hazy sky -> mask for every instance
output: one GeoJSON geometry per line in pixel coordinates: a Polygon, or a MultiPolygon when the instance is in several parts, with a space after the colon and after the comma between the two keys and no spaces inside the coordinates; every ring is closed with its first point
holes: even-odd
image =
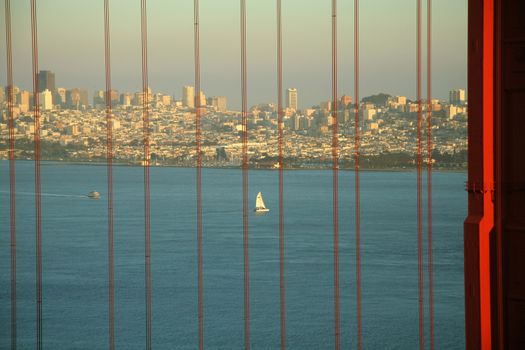
{"type": "MultiPolygon", "coordinates": [[[[103,0],[40,0],[38,10],[40,69],[55,71],[57,87],[83,87],[91,91],[104,88],[103,0]]],[[[416,0],[365,0],[360,2],[361,64],[361,97],[380,92],[415,97],[415,83],[416,0]]],[[[331,97],[331,0],[283,0],[284,87],[298,87],[300,107],[305,108],[331,97]]],[[[180,99],[182,85],[193,85],[193,0],[148,0],[149,62],[150,85],[154,91],[169,93],[180,99]]],[[[201,0],[201,52],[202,88],[207,96],[226,95],[231,107],[236,108],[240,105],[240,0],[201,0]]],[[[435,97],[446,98],[451,88],[466,88],[467,71],[467,0],[440,0],[433,2],[433,89],[435,97]]],[[[276,0],[247,0],[248,32],[249,104],[276,101],[276,0]]],[[[139,91],[141,87],[140,0],[111,0],[112,79],[114,88],[120,91],[139,91]]],[[[31,90],[31,44],[29,0],[11,0],[13,25],[14,75],[15,85],[31,90]]],[[[338,4],[339,86],[340,94],[353,94],[353,1],[339,0],[338,4]]],[[[0,11],[1,21],[1,70],[0,83],[5,86],[5,28],[4,5],[3,0],[0,11]]]]}

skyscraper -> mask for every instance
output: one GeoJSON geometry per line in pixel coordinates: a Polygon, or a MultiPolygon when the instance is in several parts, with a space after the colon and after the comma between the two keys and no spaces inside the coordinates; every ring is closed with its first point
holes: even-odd
{"type": "Polygon", "coordinates": [[[88,106],[88,95],[87,90],[80,89],[76,88],[69,90],[66,91],[66,105],[70,108],[80,109],[83,106],[88,106]]]}
{"type": "Polygon", "coordinates": [[[183,89],[183,96],[182,103],[183,101],[183,106],[190,108],[194,108],[195,106],[195,90],[193,86],[184,86],[183,89]]]}
{"type": "Polygon", "coordinates": [[[41,101],[40,102],[43,110],[51,110],[53,109],[52,92],[47,89],[41,93],[40,99],[41,101]]]}
{"type": "Polygon", "coordinates": [[[294,110],[298,110],[298,100],[297,89],[295,88],[288,88],[287,91],[287,108],[293,109],[294,110]]]}
{"type": "Polygon", "coordinates": [[[204,93],[202,92],[204,91],[200,91],[199,96],[199,106],[201,107],[205,107],[206,105],[206,98],[204,93]]]}
{"type": "Polygon", "coordinates": [[[52,71],[41,70],[38,74],[38,79],[39,87],[38,92],[42,92],[47,89],[48,90],[52,92],[56,91],[55,90],[55,75],[52,71]]]}
{"type": "Polygon", "coordinates": [[[208,104],[215,108],[216,111],[221,112],[226,112],[227,110],[227,98],[224,96],[215,96],[210,98],[208,104]]]}
{"type": "Polygon", "coordinates": [[[450,104],[457,105],[463,105],[465,102],[465,90],[463,89],[454,89],[449,92],[449,100],[450,104]]]}
{"type": "Polygon", "coordinates": [[[66,89],[64,88],[57,88],[55,92],[54,99],[54,104],[64,106],[66,103],[66,89]]]}

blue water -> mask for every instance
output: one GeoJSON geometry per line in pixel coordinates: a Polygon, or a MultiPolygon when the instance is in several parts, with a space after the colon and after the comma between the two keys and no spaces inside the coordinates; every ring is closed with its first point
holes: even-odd
{"type": "MultiPolygon", "coordinates": [[[[42,167],[43,193],[43,321],[44,346],[48,349],[107,349],[107,232],[105,167],[44,163],[42,167]],[[93,189],[102,192],[101,200],[89,200],[84,195],[93,189]]],[[[418,342],[418,312],[415,174],[408,172],[362,172],[363,341],[365,349],[416,349],[418,342]]],[[[285,175],[287,344],[290,349],[333,349],[333,261],[331,171],[287,171],[285,175]]],[[[151,182],[153,301],[153,346],[165,349],[197,349],[196,225],[194,169],[151,168],[151,182]]],[[[233,169],[204,169],[203,173],[205,346],[209,349],[241,349],[243,345],[243,273],[241,172],[233,169]]],[[[145,347],[143,184],[143,170],[138,167],[114,167],[115,213],[116,343],[120,349],[141,349],[145,347]]],[[[464,349],[463,254],[462,222],[466,214],[465,173],[435,173],[434,178],[434,264],[436,349],[464,349]]],[[[250,203],[254,203],[257,191],[262,191],[270,213],[262,216],[250,215],[251,313],[252,345],[253,349],[278,349],[279,343],[278,179],[276,171],[250,171],[250,203]]],[[[34,348],[35,320],[35,256],[33,163],[17,162],[18,343],[21,349],[34,348]]],[[[342,344],[344,349],[356,348],[355,301],[354,199],[352,173],[340,171],[341,280],[342,344]]],[[[3,160],[0,164],[0,349],[8,349],[10,336],[8,163],[3,160]]]]}

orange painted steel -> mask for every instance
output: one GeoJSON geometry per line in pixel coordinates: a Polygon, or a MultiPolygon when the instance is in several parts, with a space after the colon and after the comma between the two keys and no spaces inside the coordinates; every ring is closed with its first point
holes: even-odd
{"type": "Polygon", "coordinates": [[[35,189],[36,249],[36,346],[38,350],[42,350],[43,335],[42,318],[43,320],[42,299],[42,231],[41,191],[41,167],[40,160],[41,156],[40,141],[40,110],[38,65],[38,34],[37,15],[36,0],[30,0],[31,14],[31,27],[32,49],[33,97],[34,129],[34,157],[35,177],[34,181],[35,189]]]}
{"type": "Polygon", "coordinates": [[[354,128],[355,137],[354,138],[354,165],[355,187],[355,238],[356,260],[356,313],[357,335],[357,346],[358,350],[362,350],[362,302],[361,247],[361,235],[360,182],[360,128],[359,103],[360,97],[359,92],[360,82],[359,37],[359,0],[354,0],[354,89],[355,93],[354,128]]]}
{"type": "Polygon", "coordinates": [[[105,55],[105,77],[106,89],[105,93],[106,111],[106,150],[107,184],[107,204],[108,226],[107,236],[108,250],[108,345],[111,350],[115,349],[115,329],[114,324],[115,318],[114,295],[114,226],[113,203],[113,121],[112,117],[111,74],[110,25],[109,0],[104,0],[104,33],[105,55]]]}
{"type": "Polygon", "coordinates": [[[338,124],[337,71],[337,0],[332,0],[332,91],[332,154],[333,210],[333,262],[334,284],[334,325],[335,347],[336,350],[340,349],[341,343],[340,320],[340,292],[339,269],[339,207],[338,162],[339,155],[338,148],[338,124]]]}
{"type": "Polygon", "coordinates": [[[285,242],[284,219],[284,173],[283,150],[283,101],[282,97],[283,93],[283,86],[282,82],[283,78],[282,55],[282,5],[281,0],[277,0],[277,80],[278,102],[278,137],[279,189],[279,251],[280,273],[280,341],[281,350],[286,349],[286,314],[285,281],[285,242]]]}
{"type": "Polygon", "coordinates": [[[204,332],[203,275],[203,266],[202,243],[203,230],[202,219],[202,157],[201,146],[202,142],[201,119],[200,76],[200,50],[199,15],[199,0],[194,0],[194,57],[195,83],[194,100],[196,117],[195,122],[196,156],[196,172],[197,230],[197,243],[198,285],[198,327],[199,349],[202,350],[204,347],[204,332]]]}
{"type": "Polygon", "coordinates": [[[16,256],[16,179],[15,156],[15,137],[13,108],[14,102],[13,70],[12,59],[11,11],[10,0],[5,0],[6,47],[7,77],[7,111],[9,135],[9,150],[8,154],[9,160],[10,207],[10,261],[11,315],[11,349],[14,350],[17,348],[17,297],[16,256]]]}
{"type": "Polygon", "coordinates": [[[427,243],[428,265],[428,288],[429,332],[429,337],[430,349],[434,350],[435,346],[434,323],[434,302],[433,279],[433,226],[432,203],[432,152],[433,148],[432,133],[432,45],[432,0],[427,0],[427,243]]]}
{"type": "Polygon", "coordinates": [[[418,289],[419,323],[419,349],[424,350],[424,283],[423,260],[423,211],[422,188],[422,117],[421,82],[421,24],[422,20],[421,9],[422,5],[421,0],[417,0],[417,13],[416,58],[416,96],[417,104],[417,133],[416,137],[417,149],[416,157],[417,187],[417,235],[418,257],[418,289]]]}
{"type": "Polygon", "coordinates": [[[144,215],[145,255],[145,292],[146,324],[146,349],[152,349],[152,288],[151,265],[151,238],[150,227],[151,223],[150,218],[150,141],[149,102],[148,71],[147,36],[147,4],[146,0],[141,0],[141,32],[142,54],[142,89],[143,97],[142,101],[143,131],[143,136],[144,158],[143,162],[144,178],[144,215]]]}
{"type": "MultiPolygon", "coordinates": [[[[494,2],[490,1],[484,1],[483,10],[483,118],[483,184],[488,185],[494,183],[494,123],[493,119],[494,97],[494,2]]],[[[483,203],[483,217],[479,224],[479,248],[480,302],[481,350],[491,349],[492,345],[491,302],[491,283],[490,234],[494,227],[494,205],[491,191],[485,191],[483,203]]]]}
{"type": "Polygon", "coordinates": [[[241,20],[241,81],[242,103],[242,170],[243,214],[243,242],[244,264],[244,346],[246,350],[249,350],[251,346],[250,333],[250,284],[249,261],[249,218],[248,195],[249,186],[248,185],[248,172],[249,168],[248,149],[248,117],[247,94],[247,58],[246,35],[246,0],[240,0],[241,20]]]}

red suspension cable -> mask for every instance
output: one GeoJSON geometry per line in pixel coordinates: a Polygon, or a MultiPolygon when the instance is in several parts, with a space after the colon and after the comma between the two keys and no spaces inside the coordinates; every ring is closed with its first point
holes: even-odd
{"type": "Polygon", "coordinates": [[[332,100],[332,159],[333,181],[333,236],[334,290],[334,321],[335,349],[339,350],[341,342],[340,325],[340,293],[339,270],[339,201],[338,196],[339,192],[338,179],[338,108],[337,100],[338,98],[337,91],[337,0],[332,0],[332,100]]]}
{"type": "Polygon", "coordinates": [[[279,173],[279,251],[280,273],[280,340],[281,350],[286,349],[286,314],[285,291],[285,272],[284,263],[285,259],[284,250],[284,176],[283,149],[283,103],[282,96],[283,92],[282,83],[283,76],[282,75],[282,11],[281,0],[277,0],[277,79],[278,101],[278,151],[279,173]]]}
{"type": "Polygon", "coordinates": [[[432,133],[432,50],[432,0],[427,0],[427,216],[428,272],[429,294],[429,303],[430,349],[434,350],[435,346],[434,337],[434,311],[433,288],[433,261],[432,248],[433,240],[432,193],[432,152],[433,148],[432,133]]]}
{"type": "Polygon", "coordinates": [[[12,54],[11,17],[10,0],[5,0],[6,45],[7,71],[7,103],[9,138],[9,160],[10,206],[10,233],[11,281],[11,349],[14,350],[17,348],[17,307],[16,284],[17,280],[16,273],[16,183],[15,160],[14,114],[13,116],[14,94],[13,77],[12,54]]]}
{"type": "Polygon", "coordinates": [[[152,288],[151,265],[150,219],[150,151],[149,130],[150,126],[149,117],[149,100],[148,77],[147,32],[147,5],[146,0],[141,0],[141,30],[142,52],[142,75],[143,103],[143,134],[144,156],[144,162],[143,166],[144,172],[144,212],[145,234],[145,295],[146,317],[146,349],[150,350],[152,347],[152,288]]]}
{"type": "Polygon", "coordinates": [[[243,193],[243,240],[244,262],[244,340],[245,350],[249,350],[251,346],[250,337],[250,285],[249,262],[249,228],[248,189],[248,118],[247,95],[247,59],[246,36],[246,0],[240,0],[241,18],[241,80],[242,102],[242,171],[243,193]]]}
{"type": "Polygon", "coordinates": [[[417,148],[416,160],[417,166],[417,230],[418,252],[418,291],[419,313],[419,346],[420,350],[424,350],[424,288],[423,265],[423,224],[422,185],[422,146],[421,142],[422,138],[422,117],[421,82],[421,0],[417,0],[417,18],[416,69],[417,83],[416,81],[417,98],[417,134],[416,138],[417,148]]]}
{"type": "Polygon", "coordinates": [[[42,349],[42,291],[42,229],[41,206],[41,180],[40,157],[41,153],[40,144],[40,113],[39,92],[38,59],[38,34],[36,0],[30,0],[31,10],[31,25],[32,47],[32,65],[33,81],[34,139],[34,154],[35,176],[34,185],[35,183],[35,206],[36,240],[36,303],[37,307],[36,324],[36,346],[37,350],[42,349]]]}
{"type": "Polygon", "coordinates": [[[107,237],[108,241],[108,330],[109,350],[115,350],[115,341],[114,318],[115,313],[114,302],[114,227],[113,204],[113,171],[112,167],[113,161],[113,126],[112,111],[111,80],[110,28],[109,0],[104,0],[104,32],[105,54],[105,76],[106,90],[105,94],[106,108],[106,150],[107,172],[107,204],[108,226],[107,237]]]}
{"type": "Polygon", "coordinates": [[[203,350],[204,346],[204,318],[203,295],[203,267],[202,244],[203,227],[202,224],[202,159],[201,144],[202,140],[201,123],[201,108],[200,85],[200,55],[199,20],[199,0],[194,0],[194,50],[195,84],[195,93],[196,121],[195,125],[196,151],[196,171],[197,213],[197,243],[198,265],[198,327],[199,349],[203,350]]]}
{"type": "Polygon", "coordinates": [[[360,78],[359,63],[359,0],[354,0],[354,77],[355,105],[355,119],[354,123],[355,133],[354,155],[355,159],[354,164],[355,188],[355,234],[356,256],[356,312],[357,334],[357,344],[358,350],[362,350],[362,299],[361,276],[361,229],[360,190],[360,138],[359,93],[360,78]]]}

